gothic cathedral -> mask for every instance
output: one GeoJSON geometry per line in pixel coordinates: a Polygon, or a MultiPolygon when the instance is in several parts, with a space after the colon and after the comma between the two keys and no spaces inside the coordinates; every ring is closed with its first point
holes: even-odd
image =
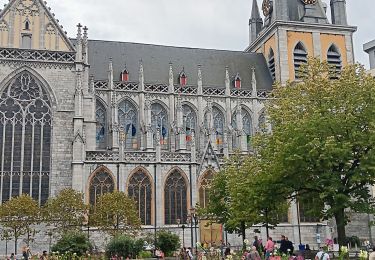
{"type": "MultiPolygon", "coordinates": [[[[41,204],[64,188],[71,187],[83,193],[86,202],[95,205],[98,195],[116,190],[125,192],[136,201],[144,229],[168,228],[181,236],[179,224],[188,222],[190,212],[198,203],[202,208],[208,203],[208,193],[213,176],[218,173],[226,158],[237,151],[244,154],[252,153],[251,138],[255,132],[268,130],[264,106],[274,81],[298,80],[296,73],[309,56],[326,60],[339,70],[347,64],[354,62],[352,36],[357,27],[347,25],[346,0],[330,0],[331,23],[326,14],[328,7],[322,0],[264,0],[261,7],[265,19],[260,16],[257,0],[253,0],[249,29],[249,44],[244,52],[160,46],[148,44],[94,40],[88,38],[88,28],[78,25],[76,38],[70,39],[43,0],[10,0],[0,13],[0,166],[0,203],[25,192],[41,204]]],[[[301,228],[304,242],[316,245],[316,228],[328,236],[336,236],[329,223],[306,217],[302,205],[293,204],[277,229],[273,230],[274,235],[287,234],[292,241],[297,241],[300,235],[297,225],[301,228]]],[[[219,244],[221,240],[227,240],[233,245],[242,243],[236,235],[225,235],[225,228],[218,225],[209,226],[202,220],[198,227],[198,241],[219,244]]],[[[193,235],[186,231],[186,242],[193,235]]],[[[250,236],[254,234],[252,229],[247,231],[250,236]]]]}

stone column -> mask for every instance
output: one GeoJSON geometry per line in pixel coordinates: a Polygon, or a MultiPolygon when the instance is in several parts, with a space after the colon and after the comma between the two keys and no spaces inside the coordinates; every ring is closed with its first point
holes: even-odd
{"type": "Polygon", "coordinates": [[[141,150],[145,150],[147,146],[146,128],[147,128],[146,118],[145,111],[146,113],[145,102],[144,81],[144,71],[142,61],[140,61],[139,66],[139,72],[138,89],[140,93],[138,97],[139,110],[140,116],[139,114],[140,122],[140,129],[141,127],[140,136],[140,144],[141,150]]]}
{"type": "MultiPolygon", "coordinates": [[[[151,102],[148,95],[146,95],[145,100],[145,118],[146,130],[145,128],[146,134],[146,150],[149,151],[154,149],[153,138],[153,131],[151,122],[152,118],[151,107],[151,102]]],[[[159,141],[160,143],[160,140],[159,141]]]]}
{"type": "Polygon", "coordinates": [[[185,151],[186,149],[186,131],[184,128],[183,108],[182,107],[181,98],[180,95],[177,99],[177,106],[176,110],[177,120],[177,142],[176,147],[178,151],[185,151]]]}
{"type": "Polygon", "coordinates": [[[173,67],[171,62],[169,65],[169,84],[168,88],[169,100],[169,117],[170,133],[169,138],[171,151],[178,149],[178,143],[176,146],[176,135],[179,135],[174,130],[176,124],[175,109],[174,85],[173,71],[173,67]]]}
{"type": "Polygon", "coordinates": [[[197,120],[197,125],[199,128],[197,129],[197,133],[201,133],[198,138],[199,146],[198,148],[201,150],[204,150],[206,144],[205,141],[204,128],[204,120],[205,120],[204,116],[203,95],[203,87],[202,72],[201,65],[198,65],[198,83],[197,81],[198,87],[197,91],[198,99],[198,104],[197,109],[198,107],[197,120]]]}
{"type": "Polygon", "coordinates": [[[232,151],[233,151],[233,144],[231,136],[233,133],[231,123],[232,125],[232,119],[231,94],[230,79],[229,72],[229,68],[225,66],[225,102],[226,106],[225,108],[226,112],[224,116],[225,116],[225,122],[226,126],[224,126],[224,132],[227,132],[227,136],[228,137],[224,138],[223,143],[226,143],[226,148],[228,151],[228,153],[232,151]]]}

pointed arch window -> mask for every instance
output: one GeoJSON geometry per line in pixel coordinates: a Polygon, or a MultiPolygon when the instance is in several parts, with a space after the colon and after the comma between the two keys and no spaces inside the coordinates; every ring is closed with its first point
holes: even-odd
{"type": "Polygon", "coordinates": [[[125,149],[138,149],[138,112],[135,106],[128,100],[124,100],[119,104],[118,109],[118,121],[120,126],[121,136],[125,149]]]}
{"type": "Polygon", "coordinates": [[[186,141],[188,150],[192,149],[191,148],[192,134],[192,132],[196,130],[197,119],[195,111],[188,105],[184,105],[182,106],[183,110],[183,119],[184,129],[186,132],[186,141]]]}
{"type": "MultiPolygon", "coordinates": [[[[249,149],[251,145],[252,129],[252,121],[251,116],[247,110],[243,108],[241,109],[242,123],[243,128],[242,130],[246,137],[248,149],[249,149]]],[[[237,123],[237,111],[235,111],[232,117],[232,126],[234,130],[238,130],[237,123]]],[[[241,140],[240,141],[234,133],[233,138],[233,148],[239,148],[239,143],[241,140]]]]}
{"type": "Polygon", "coordinates": [[[141,220],[143,225],[151,225],[152,199],[152,186],[151,181],[148,175],[142,170],[139,170],[133,174],[129,181],[128,190],[128,195],[136,201],[137,208],[139,213],[139,217],[141,220]]]}
{"type": "Polygon", "coordinates": [[[300,79],[301,77],[301,69],[300,67],[305,64],[307,64],[307,53],[306,49],[302,43],[300,41],[296,46],[293,53],[295,75],[295,79],[300,79]]]}
{"type": "Polygon", "coordinates": [[[222,151],[223,147],[224,135],[224,129],[225,121],[223,112],[218,108],[217,107],[213,107],[213,127],[215,131],[215,140],[219,151],[222,151]]]}
{"type": "Polygon", "coordinates": [[[214,176],[214,172],[211,170],[210,170],[206,172],[201,180],[199,187],[199,199],[200,207],[205,208],[206,208],[209,202],[209,193],[212,183],[214,176]]]}
{"type": "MultiPolygon", "coordinates": [[[[313,211],[312,209],[317,207],[318,206],[319,208],[320,201],[315,198],[317,197],[314,197],[319,195],[314,194],[316,195],[314,196],[308,196],[310,197],[304,196],[299,196],[297,200],[298,211],[299,211],[300,222],[320,222],[320,218],[316,216],[314,216],[313,211]]],[[[325,205],[321,204],[320,206],[323,210],[324,206],[325,205]]]]}
{"type": "Polygon", "coordinates": [[[266,117],[264,110],[260,115],[258,121],[258,128],[261,133],[265,133],[267,132],[267,128],[266,117]]]}
{"type": "Polygon", "coordinates": [[[177,224],[177,219],[179,219],[181,223],[186,223],[187,217],[187,185],[185,180],[182,175],[178,170],[174,170],[168,177],[165,184],[164,193],[164,200],[165,210],[164,208],[165,216],[165,224],[169,225],[170,224],[177,224]]]}
{"type": "Polygon", "coordinates": [[[277,80],[276,79],[275,70],[276,72],[275,62],[275,58],[273,49],[271,48],[269,52],[268,59],[268,67],[272,77],[273,81],[277,80]]]}
{"type": "Polygon", "coordinates": [[[110,173],[109,173],[104,169],[99,169],[101,170],[97,171],[91,180],[89,188],[89,200],[91,205],[95,206],[97,202],[98,197],[106,193],[111,193],[114,191],[115,187],[114,181],[110,173]]]}
{"type": "Polygon", "coordinates": [[[330,69],[332,74],[330,78],[333,79],[337,79],[342,69],[342,64],[341,55],[338,49],[335,45],[331,45],[327,53],[327,62],[330,66],[330,69]]]}
{"type": "Polygon", "coordinates": [[[27,70],[16,76],[6,87],[1,94],[0,103],[0,159],[1,175],[0,190],[1,202],[4,202],[15,196],[18,196],[23,193],[28,194],[42,205],[47,201],[49,194],[49,179],[51,168],[51,141],[52,129],[51,104],[44,86],[31,74],[27,70]]]}
{"type": "Polygon", "coordinates": [[[152,118],[151,123],[152,121],[152,127],[154,134],[159,130],[160,131],[160,144],[163,150],[164,149],[168,149],[169,141],[168,143],[169,136],[168,115],[166,110],[162,105],[158,103],[154,103],[151,107],[151,114],[152,118]]]}
{"type": "Polygon", "coordinates": [[[106,109],[102,103],[97,99],[96,102],[96,140],[97,148],[101,149],[105,149],[106,148],[107,122],[106,109]]]}
{"type": "Polygon", "coordinates": [[[25,28],[23,29],[27,30],[30,30],[30,23],[27,19],[25,22],[25,28]]]}
{"type": "Polygon", "coordinates": [[[179,77],[179,82],[181,86],[186,86],[187,84],[187,76],[184,70],[184,69],[180,72],[179,77]]]}

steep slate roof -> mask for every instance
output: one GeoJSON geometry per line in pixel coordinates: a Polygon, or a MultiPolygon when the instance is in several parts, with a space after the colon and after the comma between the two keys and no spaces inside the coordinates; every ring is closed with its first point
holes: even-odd
{"type": "Polygon", "coordinates": [[[108,78],[108,64],[111,57],[113,59],[114,79],[119,81],[121,72],[125,66],[129,72],[130,81],[137,82],[139,75],[139,63],[142,59],[144,70],[145,83],[159,83],[168,84],[169,78],[169,63],[173,63],[174,81],[176,85],[179,73],[184,69],[188,79],[187,85],[197,85],[197,77],[198,65],[202,65],[203,85],[206,86],[225,87],[225,67],[228,66],[230,75],[232,77],[239,73],[242,80],[242,86],[247,89],[251,89],[251,68],[254,66],[257,80],[257,88],[260,90],[268,90],[272,89],[272,79],[265,59],[262,54],[252,53],[248,53],[237,51],[229,51],[205,49],[163,46],[147,44],[90,40],[89,43],[89,62],[91,66],[90,74],[93,74],[95,79],[104,80],[108,78]]]}

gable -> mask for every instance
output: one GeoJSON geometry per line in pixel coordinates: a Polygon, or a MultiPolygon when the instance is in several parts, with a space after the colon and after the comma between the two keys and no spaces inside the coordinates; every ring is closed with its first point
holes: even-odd
{"type": "Polygon", "coordinates": [[[11,0],[0,13],[0,47],[7,48],[14,48],[35,49],[57,51],[74,51],[74,47],[57,21],[53,16],[42,0],[11,0]]]}

